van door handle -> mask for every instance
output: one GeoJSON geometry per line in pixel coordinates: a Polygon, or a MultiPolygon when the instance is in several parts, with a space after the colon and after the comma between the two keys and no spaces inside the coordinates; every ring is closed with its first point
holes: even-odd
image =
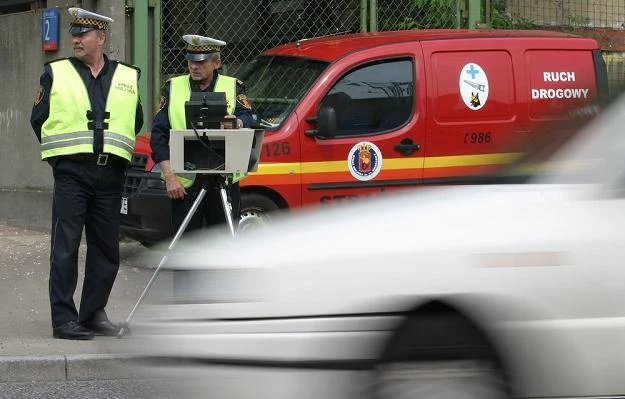
{"type": "Polygon", "coordinates": [[[416,151],[420,150],[420,145],[416,143],[415,143],[409,138],[404,138],[400,143],[395,145],[394,149],[404,155],[409,155],[416,151]]]}

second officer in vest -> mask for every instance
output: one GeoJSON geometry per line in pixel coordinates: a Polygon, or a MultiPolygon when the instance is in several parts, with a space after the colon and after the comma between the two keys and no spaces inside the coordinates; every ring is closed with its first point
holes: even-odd
{"type": "MultiPolygon", "coordinates": [[[[218,70],[221,66],[221,49],[226,43],[222,41],[198,35],[186,35],[182,37],[186,44],[186,57],[189,73],[169,80],[163,88],[159,111],[154,117],[151,136],[152,159],[160,166],[169,198],[172,200],[172,222],[175,232],[180,226],[205,183],[202,179],[211,179],[206,175],[174,175],[170,165],[170,149],[169,144],[170,130],[185,130],[186,126],[184,104],[191,98],[191,92],[225,92],[227,102],[227,117],[231,117],[238,128],[250,128],[252,121],[252,112],[241,81],[219,73],[218,70]]],[[[186,231],[196,230],[204,226],[221,224],[226,222],[220,195],[218,190],[209,190],[187,226],[186,231]]],[[[239,185],[236,183],[229,188],[233,211],[232,217],[236,227],[239,215],[240,203],[239,185]]]]}
{"type": "Polygon", "coordinates": [[[125,173],[134,149],[135,137],[143,123],[143,119],[138,90],[139,70],[134,66],[111,60],[104,53],[108,27],[113,19],[78,8],[68,8],[73,18],[70,27],[74,57],[54,61],[45,65],[31,115],[31,124],[41,144],[41,158],[51,164],[54,180],[49,288],[53,333],[54,338],[71,339],[91,339],[95,334],[116,336],[120,327],[109,321],[105,310],[119,267],[119,231],[121,196],[125,173]],[[87,244],[85,274],[79,312],[73,299],[78,277],[78,252],[84,228],[87,244]]]}

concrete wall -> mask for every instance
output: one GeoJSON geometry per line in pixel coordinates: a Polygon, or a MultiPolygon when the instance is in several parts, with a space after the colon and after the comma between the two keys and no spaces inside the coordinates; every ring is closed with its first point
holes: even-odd
{"type": "Polygon", "coordinates": [[[50,167],[40,160],[39,144],[30,125],[30,115],[35,94],[39,87],[39,78],[43,70],[43,64],[51,60],[72,55],[71,40],[68,29],[71,18],[66,9],[79,3],[82,7],[112,17],[115,21],[108,35],[106,53],[112,58],[126,61],[127,57],[127,37],[126,32],[130,30],[125,14],[124,0],[60,1],[48,0],[48,7],[58,6],[61,10],[59,34],[60,38],[59,50],[54,52],[43,52],[41,42],[42,10],[0,16],[0,119],[0,222],[20,226],[45,229],[50,227],[51,194],[53,183],[50,167]]]}

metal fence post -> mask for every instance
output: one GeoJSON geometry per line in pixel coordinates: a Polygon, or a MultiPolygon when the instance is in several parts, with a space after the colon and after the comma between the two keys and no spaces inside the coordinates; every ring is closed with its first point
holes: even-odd
{"type": "Polygon", "coordinates": [[[158,105],[159,107],[160,98],[162,70],[161,65],[161,43],[161,31],[162,27],[161,20],[161,1],[155,1],[153,13],[153,54],[152,77],[152,113],[156,112],[158,105]]]}
{"type": "Polygon", "coordinates": [[[368,31],[367,24],[367,9],[368,1],[366,0],[360,0],[360,32],[366,32],[368,31]]]}
{"type": "Polygon", "coordinates": [[[372,32],[376,32],[378,29],[378,25],[377,6],[378,8],[377,0],[370,0],[369,7],[370,27],[369,31],[372,32]]]}
{"type": "Polygon", "coordinates": [[[468,17],[467,24],[469,29],[477,29],[478,25],[481,21],[481,0],[467,0],[468,4],[468,17]]]}
{"type": "MultiPolygon", "coordinates": [[[[133,1],[132,26],[132,35],[133,39],[132,54],[132,63],[141,69],[143,78],[139,82],[139,94],[144,104],[152,104],[149,100],[148,91],[149,68],[148,57],[148,2],[144,0],[133,1]]],[[[140,130],[144,131],[145,127],[150,125],[151,117],[151,111],[150,107],[143,107],[144,123],[140,130]]]]}

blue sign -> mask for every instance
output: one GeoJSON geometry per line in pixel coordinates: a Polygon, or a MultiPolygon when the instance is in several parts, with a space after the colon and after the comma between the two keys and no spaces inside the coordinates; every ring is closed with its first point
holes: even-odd
{"type": "Polygon", "coordinates": [[[48,8],[43,11],[42,18],[42,47],[44,51],[51,51],[58,50],[59,42],[59,17],[60,13],[58,8],[48,8]]]}

